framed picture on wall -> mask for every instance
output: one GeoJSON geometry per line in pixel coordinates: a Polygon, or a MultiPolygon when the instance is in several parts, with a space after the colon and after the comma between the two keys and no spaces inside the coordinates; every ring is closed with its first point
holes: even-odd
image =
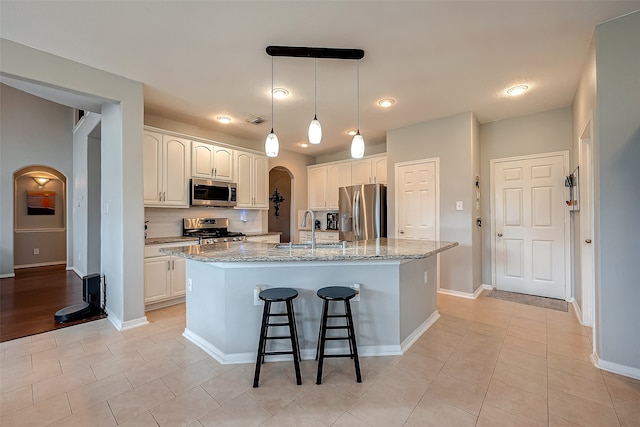
{"type": "Polygon", "coordinates": [[[39,191],[27,190],[27,215],[55,215],[55,203],[56,191],[39,191]]]}

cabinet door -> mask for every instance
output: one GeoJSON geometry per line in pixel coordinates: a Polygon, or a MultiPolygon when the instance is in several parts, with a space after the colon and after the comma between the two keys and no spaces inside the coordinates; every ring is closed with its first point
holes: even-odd
{"type": "Polygon", "coordinates": [[[164,256],[162,257],[154,257],[145,260],[144,265],[145,303],[153,302],[165,299],[169,297],[168,280],[170,269],[170,256],[164,256]]]}
{"type": "Polygon", "coordinates": [[[169,291],[171,297],[184,295],[186,288],[186,259],[172,256],[171,259],[170,282],[169,291]]]}
{"type": "Polygon", "coordinates": [[[319,167],[308,168],[308,201],[309,209],[324,209],[326,206],[326,194],[327,172],[327,168],[323,166],[319,167]]]}
{"type": "Polygon", "coordinates": [[[387,182],[387,159],[386,155],[381,157],[371,158],[373,174],[375,183],[379,183],[386,184],[387,182]]]}
{"type": "Polygon", "coordinates": [[[213,177],[214,166],[213,162],[214,156],[214,151],[215,147],[209,144],[198,142],[192,142],[191,159],[191,177],[209,178],[213,177]]]}
{"type": "Polygon", "coordinates": [[[251,171],[252,167],[252,154],[243,152],[236,151],[236,171],[237,193],[237,207],[251,207],[252,199],[252,175],[251,171]]]}
{"type": "Polygon", "coordinates": [[[166,206],[170,206],[189,207],[189,195],[190,145],[189,140],[172,137],[164,136],[163,143],[164,147],[163,158],[164,167],[164,178],[163,182],[164,186],[163,203],[166,206]]]}
{"type": "Polygon", "coordinates": [[[144,189],[143,194],[145,205],[157,205],[161,202],[162,182],[162,155],[163,151],[162,146],[162,135],[157,133],[149,132],[144,132],[143,137],[143,185],[144,189]]]}
{"type": "Polygon", "coordinates": [[[261,156],[255,155],[253,165],[253,207],[259,209],[268,209],[269,193],[268,160],[267,156],[261,156]]]}
{"type": "Polygon", "coordinates": [[[339,188],[342,187],[351,185],[352,178],[351,177],[351,162],[347,162],[343,163],[333,164],[327,166],[327,174],[326,197],[327,208],[334,209],[338,209],[339,188]]]}
{"type": "Polygon", "coordinates": [[[371,159],[364,159],[352,162],[352,184],[355,185],[363,184],[367,184],[371,183],[372,172],[371,159]]]}
{"type": "Polygon", "coordinates": [[[234,150],[225,147],[221,147],[215,146],[213,156],[213,175],[216,180],[229,181],[233,181],[233,154],[234,150]]]}

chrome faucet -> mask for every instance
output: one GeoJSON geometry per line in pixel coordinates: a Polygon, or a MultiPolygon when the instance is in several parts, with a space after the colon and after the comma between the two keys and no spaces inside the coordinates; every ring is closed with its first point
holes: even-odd
{"type": "Polygon", "coordinates": [[[315,217],[314,212],[310,210],[306,210],[304,213],[302,222],[301,227],[306,227],[307,221],[307,214],[310,214],[311,220],[311,240],[312,250],[315,250],[316,246],[315,231],[315,217]]]}

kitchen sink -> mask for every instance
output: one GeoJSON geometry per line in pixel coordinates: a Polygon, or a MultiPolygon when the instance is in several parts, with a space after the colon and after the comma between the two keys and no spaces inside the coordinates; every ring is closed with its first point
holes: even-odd
{"type": "MultiPolygon", "coordinates": [[[[283,243],[275,245],[275,249],[312,249],[312,245],[309,243],[283,243]]],[[[344,247],[342,243],[337,242],[335,243],[316,243],[316,249],[325,248],[341,248],[346,247],[346,241],[344,247]]]]}

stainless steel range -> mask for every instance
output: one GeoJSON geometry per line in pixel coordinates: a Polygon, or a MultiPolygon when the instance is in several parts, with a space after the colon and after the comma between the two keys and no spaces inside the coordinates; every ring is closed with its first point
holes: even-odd
{"type": "Polygon", "coordinates": [[[198,237],[200,244],[212,244],[221,242],[246,241],[246,235],[239,232],[233,232],[228,230],[229,222],[229,218],[183,218],[183,236],[198,237]]]}

